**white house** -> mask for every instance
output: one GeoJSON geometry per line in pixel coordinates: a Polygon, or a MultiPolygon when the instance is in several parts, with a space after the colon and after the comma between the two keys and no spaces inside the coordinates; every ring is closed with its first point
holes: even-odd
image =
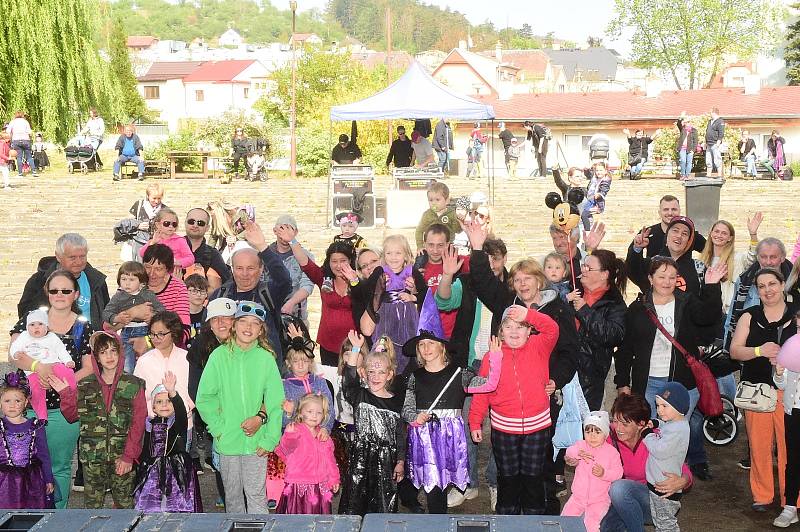
{"type": "Polygon", "coordinates": [[[149,71],[138,79],[137,86],[148,107],[159,112],[162,119],[168,123],[170,132],[174,133],[179,129],[181,120],[188,119],[199,119],[217,116],[231,109],[249,111],[257,100],[268,88],[268,70],[263,64],[255,60],[198,61],[154,62],[149,71]]]}
{"type": "Polygon", "coordinates": [[[244,44],[244,39],[239,33],[232,29],[228,29],[220,36],[218,40],[219,46],[223,46],[238,47],[244,44]]]}

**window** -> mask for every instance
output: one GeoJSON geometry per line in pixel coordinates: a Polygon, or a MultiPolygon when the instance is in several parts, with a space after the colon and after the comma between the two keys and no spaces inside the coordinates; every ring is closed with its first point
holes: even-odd
{"type": "Polygon", "coordinates": [[[160,86],[144,86],[144,98],[147,100],[155,100],[160,98],[160,86]]]}
{"type": "Polygon", "coordinates": [[[243,90],[243,95],[246,100],[249,96],[249,87],[245,87],[243,90]]]}
{"type": "Polygon", "coordinates": [[[198,102],[203,102],[204,100],[204,91],[202,90],[196,90],[195,93],[195,100],[198,102]]]}

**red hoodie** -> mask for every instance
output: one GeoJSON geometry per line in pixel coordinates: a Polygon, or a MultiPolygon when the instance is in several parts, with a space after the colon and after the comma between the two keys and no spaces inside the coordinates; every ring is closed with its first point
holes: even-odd
{"type": "MultiPolygon", "coordinates": [[[[550,426],[549,398],[544,390],[549,378],[549,357],[559,337],[558,325],[549,316],[529,308],[526,319],[539,333],[531,336],[523,347],[514,349],[503,343],[503,358],[498,386],[494,392],[478,394],[474,394],[469,416],[470,430],[480,430],[486,412],[490,409],[490,419],[492,428],[505,433],[520,434],[527,434],[539,431],[550,426]]],[[[484,357],[479,373],[482,377],[489,374],[489,357],[484,357]]]]}
{"type": "MultiPolygon", "coordinates": [[[[148,416],[144,384],[133,400],[133,412],[122,458],[127,463],[134,464],[138,462],[142,447],[142,442],[145,426],[145,422],[148,416]]],[[[100,368],[95,357],[91,355],[94,376],[100,384],[106,411],[110,410],[113,397],[123,370],[124,358],[120,347],[120,356],[113,382],[109,385],[103,380],[100,368]]],[[[78,420],[77,401],[77,390],[70,388],[60,391],[61,411],[67,421],[73,423],[78,420]]]]}

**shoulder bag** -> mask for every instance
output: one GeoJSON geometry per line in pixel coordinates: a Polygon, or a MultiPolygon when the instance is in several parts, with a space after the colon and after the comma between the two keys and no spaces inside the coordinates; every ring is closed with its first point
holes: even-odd
{"type": "Polygon", "coordinates": [[[704,415],[710,417],[717,417],[723,414],[723,407],[717,381],[708,366],[696,357],[691,355],[663,326],[654,312],[650,308],[645,308],[648,317],[654,324],[657,328],[672,344],[681,354],[684,358],[687,365],[693,374],[700,397],[697,406],[704,415]]]}

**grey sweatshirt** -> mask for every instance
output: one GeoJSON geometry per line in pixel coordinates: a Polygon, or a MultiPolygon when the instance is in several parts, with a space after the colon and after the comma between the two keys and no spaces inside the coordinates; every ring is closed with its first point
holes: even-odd
{"type": "Polygon", "coordinates": [[[660,433],[653,432],[645,436],[644,442],[649,452],[645,468],[647,482],[653,485],[666,479],[665,473],[673,473],[680,476],[687,452],[689,443],[690,431],[689,423],[685,418],[677,421],[666,422],[662,421],[659,424],[660,433]]]}
{"type": "Polygon", "coordinates": [[[102,316],[103,321],[113,325],[115,316],[119,313],[144,303],[151,302],[154,312],[165,310],[163,305],[152,291],[146,288],[142,288],[137,294],[133,295],[127,293],[120,289],[115,293],[103,311],[102,316]]]}

